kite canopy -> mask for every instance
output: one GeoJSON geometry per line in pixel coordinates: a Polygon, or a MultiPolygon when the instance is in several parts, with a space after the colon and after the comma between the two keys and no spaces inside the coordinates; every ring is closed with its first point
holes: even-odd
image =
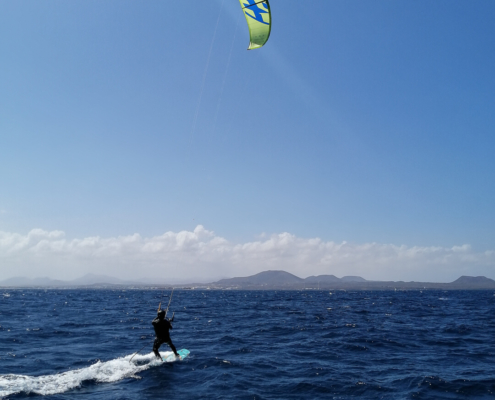
{"type": "Polygon", "coordinates": [[[259,48],[263,46],[267,41],[270,35],[271,27],[271,14],[268,0],[239,0],[242,8],[249,28],[250,36],[250,42],[248,50],[259,48]]]}

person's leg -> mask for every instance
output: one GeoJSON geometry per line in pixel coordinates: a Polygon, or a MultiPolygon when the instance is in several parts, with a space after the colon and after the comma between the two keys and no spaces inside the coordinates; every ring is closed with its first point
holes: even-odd
{"type": "Polygon", "coordinates": [[[161,345],[161,343],[159,339],[157,338],[156,337],[153,346],[153,351],[156,357],[160,359],[161,359],[161,356],[158,350],[161,345]]]}
{"type": "Polygon", "coordinates": [[[175,356],[179,357],[179,353],[178,355],[176,348],[170,339],[167,343],[170,347],[174,353],[175,355],[175,356]]]}

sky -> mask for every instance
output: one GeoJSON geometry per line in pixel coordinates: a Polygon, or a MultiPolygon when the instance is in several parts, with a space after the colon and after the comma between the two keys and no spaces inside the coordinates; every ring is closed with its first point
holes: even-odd
{"type": "Polygon", "coordinates": [[[238,0],[186,1],[71,0],[16,1],[0,0],[0,280],[18,276],[73,279],[88,273],[101,273],[128,279],[148,278],[163,281],[207,280],[252,274],[269,269],[285,270],[301,277],[320,274],[357,275],[373,280],[452,281],[463,275],[495,277],[495,1],[489,0],[386,1],[270,0],[273,26],[269,42],[261,49],[246,51],[250,37],[238,0]]]}

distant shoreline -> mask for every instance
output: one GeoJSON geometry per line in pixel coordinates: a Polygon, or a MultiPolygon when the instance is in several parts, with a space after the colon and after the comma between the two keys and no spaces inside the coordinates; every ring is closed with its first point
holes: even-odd
{"type": "Polygon", "coordinates": [[[328,290],[378,291],[417,290],[495,290],[495,280],[490,279],[483,276],[463,276],[450,283],[389,281],[372,281],[356,276],[350,276],[338,278],[333,275],[310,276],[304,279],[284,271],[265,271],[251,276],[223,279],[216,282],[206,283],[169,284],[156,284],[126,281],[111,277],[94,275],[90,274],[73,281],[52,280],[48,278],[31,279],[27,278],[13,278],[0,282],[0,289],[4,290],[21,289],[61,289],[65,290],[76,289],[108,289],[131,290],[159,290],[176,288],[186,290],[328,290]]]}

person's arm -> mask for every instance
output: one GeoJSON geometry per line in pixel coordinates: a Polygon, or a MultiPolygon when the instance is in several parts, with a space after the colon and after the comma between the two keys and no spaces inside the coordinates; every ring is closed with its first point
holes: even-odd
{"type": "Polygon", "coordinates": [[[152,321],[152,325],[155,326],[159,323],[159,319],[158,317],[156,318],[152,321]]]}

